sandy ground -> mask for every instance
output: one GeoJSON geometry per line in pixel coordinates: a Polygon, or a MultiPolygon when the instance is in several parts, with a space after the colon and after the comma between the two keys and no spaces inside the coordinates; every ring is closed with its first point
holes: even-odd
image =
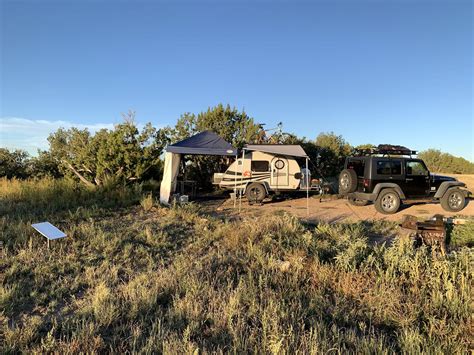
{"type": "Polygon", "coordinates": [[[252,215],[257,216],[278,211],[286,211],[295,215],[304,220],[311,222],[323,221],[331,223],[336,222],[347,222],[352,221],[375,220],[401,221],[404,215],[413,215],[422,218],[429,218],[436,214],[440,214],[444,216],[453,216],[474,217],[474,200],[470,200],[465,208],[460,213],[451,213],[443,210],[439,203],[408,203],[402,206],[400,210],[396,213],[391,215],[386,215],[378,213],[372,204],[363,207],[353,206],[344,199],[321,199],[313,197],[309,199],[309,211],[306,210],[307,203],[305,198],[292,199],[280,201],[269,201],[259,206],[255,205],[251,206],[243,199],[239,214],[239,203],[234,210],[234,203],[230,200],[226,200],[214,205],[217,212],[233,215],[252,215]]]}
{"type": "MultiPolygon", "coordinates": [[[[261,216],[278,211],[286,211],[308,222],[314,222],[323,221],[331,223],[338,222],[362,221],[373,220],[401,221],[405,215],[413,215],[422,219],[427,219],[437,214],[449,217],[455,216],[473,218],[474,216],[474,199],[467,200],[467,205],[462,211],[455,213],[448,212],[442,209],[440,203],[408,201],[403,205],[397,213],[390,215],[385,215],[377,212],[372,204],[363,207],[353,206],[345,199],[338,199],[334,196],[320,199],[318,195],[309,198],[309,211],[306,207],[307,205],[306,198],[295,198],[277,201],[265,201],[263,205],[249,205],[243,197],[240,209],[238,200],[234,208],[234,203],[231,199],[209,201],[200,203],[202,207],[211,213],[215,213],[219,215],[236,216],[261,216]]],[[[452,175],[467,184],[468,189],[474,193],[474,175],[452,175]]]]}

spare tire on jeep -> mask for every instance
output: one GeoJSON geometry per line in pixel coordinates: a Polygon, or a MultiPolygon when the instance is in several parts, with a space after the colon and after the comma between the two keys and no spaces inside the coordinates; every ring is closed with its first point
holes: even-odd
{"type": "Polygon", "coordinates": [[[357,176],[356,172],[352,169],[345,169],[340,173],[339,178],[339,193],[344,194],[350,193],[356,191],[357,187],[357,176]]]}

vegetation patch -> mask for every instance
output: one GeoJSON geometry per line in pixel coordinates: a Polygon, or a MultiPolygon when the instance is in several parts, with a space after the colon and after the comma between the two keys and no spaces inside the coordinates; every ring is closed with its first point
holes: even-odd
{"type": "Polygon", "coordinates": [[[452,233],[452,240],[459,248],[447,257],[436,256],[427,247],[415,248],[410,240],[397,239],[390,245],[369,243],[369,237],[375,233],[388,233],[393,226],[384,223],[324,224],[306,226],[287,213],[278,213],[262,218],[246,217],[236,222],[203,214],[197,206],[161,208],[140,185],[110,190],[99,188],[90,189],[62,180],[19,181],[1,182],[0,232],[4,248],[0,264],[0,336],[1,352],[194,352],[198,349],[203,352],[326,352],[333,349],[342,352],[468,352],[473,334],[470,319],[472,312],[472,244],[455,242],[472,233],[472,225],[456,226],[452,233]],[[45,241],[31,229],[30,224],[45,218],[60,226],[69,236],[52,244],[48,251],[45,241]],[[43,198],[41,188],[52,193],[43,198]]]}

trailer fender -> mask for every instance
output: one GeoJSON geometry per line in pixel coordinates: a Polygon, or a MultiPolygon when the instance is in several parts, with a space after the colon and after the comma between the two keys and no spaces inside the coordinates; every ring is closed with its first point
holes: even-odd
{"type": "Polygon", "coordinates": [[[466,184],[462,182],[458,181],[446,181],[441,183],[439,188],[436,193],[435,192],[434,198],[438,198],[438,199],[442,198],[449,188],[450,189],[456,187],[466,187],[466,184]]]}

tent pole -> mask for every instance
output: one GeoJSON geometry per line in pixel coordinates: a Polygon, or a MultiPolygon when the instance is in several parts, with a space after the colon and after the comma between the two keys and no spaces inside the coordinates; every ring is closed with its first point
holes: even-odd
{"type": "Polygon", "coordinates": [[[238,157],[238,153],[236,152],[235,160],[236,164],[236,168],[234,172],[234,209],[236,208],[237,198],[237,177],[238,157]]]}
{"type": "MultiPolygon", "coordinates": [[[[307,215],[309,218],[309,188],[311,183],[308,178],[308,175],[305,177],[309,180],[307,180],[307,184],[306,188],[307,188],[306,194],[307,210],[307,215]]],[[[306,172],[308,173],[308,157],[306,157],[306,172]]]]}
{"type": "Polygon", "coordinates": [[[242,160],[241,177],[241,187],[239,190],[239,213],[241,212],[242,196],[243,190],[242,185],[243,187],[243,174],[245,154],[245,148],[243,148],[242,151],[242,160]]]}

